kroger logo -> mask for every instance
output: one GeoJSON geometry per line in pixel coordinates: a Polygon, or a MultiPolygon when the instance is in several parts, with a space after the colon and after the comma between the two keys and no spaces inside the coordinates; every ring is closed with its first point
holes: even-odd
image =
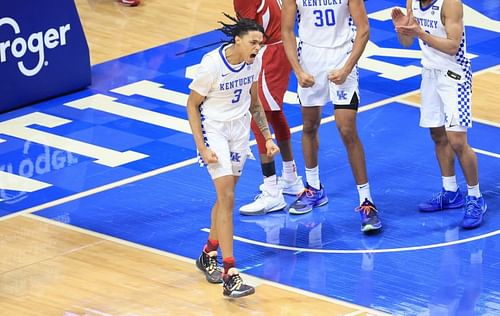
{"type": "MultiPolygon", "coordinates": [[[[38,32],[30,34],[27,39],[22,37],[16,37],[13,41],[8,40],[4,42],[0,41],[0,64],[7,62],[8,58],[11,56],[17,59],[22,59],[28,51],[35,54],[38,54],[38,61],[35,67],[31,68],[27,67],[22,61],[18,61],[17,65],[21,73],[29,77],[33,76],[39,73],[42,67],[48,65],[48,61],[45,60],[45,48],[52,49],[58,46],[66,46],[66,34],[71,28],[70,24],[65,25],[61,25],[58,29],[54,28],[50,28],[45,32],[38,32]]],[[[0,27],[5,24],[11,26],[15,34],[20,34],[20,28],[17,22],[13,19],[9,17],[0,18],[0,27]]]]}

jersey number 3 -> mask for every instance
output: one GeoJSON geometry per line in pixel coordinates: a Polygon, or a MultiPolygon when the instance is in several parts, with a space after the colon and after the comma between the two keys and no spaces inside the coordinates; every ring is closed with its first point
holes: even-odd
{"type": "Polygon", "coordinates": [[[313,12],[314,16],[315,14],[316,20],[314,24],[316,27],[331,26],[335,25],[335,17],[333,9],[328,9],[324,10],[314,10],[313,12]]]}
{"type": "Polygon", "coordinates": [[[236,89],[234,92],[234,99],[233,97],[232,102],[233,104],[239,102],[241,96],[242,90],[243,89],[236,89]]]}

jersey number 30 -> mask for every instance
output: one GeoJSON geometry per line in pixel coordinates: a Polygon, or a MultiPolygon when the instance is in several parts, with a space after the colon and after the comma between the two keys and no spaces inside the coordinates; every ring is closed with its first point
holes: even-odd
{"type": "Polygon", "coordinates": [[[316,27],[331,26],[335,25],[335,17],[333,9],[328,9],[324,10],[314,10],[313,12],[314,16],[315,14],[316,20],[314,24],[316,27]]]}

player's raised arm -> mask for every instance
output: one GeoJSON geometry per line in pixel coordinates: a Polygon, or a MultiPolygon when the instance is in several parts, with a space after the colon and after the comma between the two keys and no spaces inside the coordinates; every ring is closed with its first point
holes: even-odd
{"type": "Polygon", "coordinates": [[[416,19],[412,17],[410,20],[410,24],[406,26],[397,26],[396,29],[398,33],[406,36],[417,37],[429,46],[444,53],[451,55],[455,55],[459,49],[464,27],[463,24],[463,7],[460,0],[449,0],[443,2],[442,19],[446,33],[446,38],[435,36],[425,32],[416,19]]]}
{"type": "MultiPolygon", "coordinates": [[[[394,8],[391,13],[391,17],[394,25],[396,29],[396,27],[409,25],[410,21],[412,17],[412,0],[406,0],[406,8],[407,14],[405,15],[400,8],[394,8]]],[[[407,47],[411,46],[413,44],[414,36],[408,36],[398,33],[398,39],[402,46],[407,47]]]]}

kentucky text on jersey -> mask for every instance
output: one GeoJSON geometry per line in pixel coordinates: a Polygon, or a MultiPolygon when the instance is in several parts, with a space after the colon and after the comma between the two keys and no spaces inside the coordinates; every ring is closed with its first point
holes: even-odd
{"type": "Polygon", "coordinates": [[[416,19],[422,27],[433,28],[437,28],[438,21],[434,20],[427,19],[421,18],[416,18],[416,19]]]}
{"type": "Polygon", "coordinates": [[[243,86],[248,84],[252,84],[252,83],[254,80],[254,75],[250,75],[252,76],[249,76],[231,81],[230,82],[220,83],[220,90],[225,90],[232,89],[243,86]]]}
{"type": "Polygon", "coordinates": [[[303,7],[320,6],[326,6],[331,5],[342,4],[342,0],[303,0],[303,7]]]}

